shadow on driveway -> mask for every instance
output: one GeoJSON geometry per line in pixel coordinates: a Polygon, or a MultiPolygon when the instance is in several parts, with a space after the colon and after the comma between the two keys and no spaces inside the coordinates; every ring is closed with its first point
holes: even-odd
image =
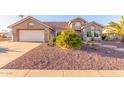
{"type": "Polygon", "coordinates": [[[8,48],[0,47],[0,53],[4,53],[11,52],[22,52],[20,51],[12,50],[8,48]]]}

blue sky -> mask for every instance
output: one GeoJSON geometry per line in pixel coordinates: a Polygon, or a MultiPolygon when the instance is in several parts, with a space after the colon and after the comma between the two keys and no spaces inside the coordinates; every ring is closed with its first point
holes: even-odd
{"type": "MultiPolygon", "coordinates": [[[[119,20],[121,16],[119,15],[41,15],[43,16],[39,15],[34,15],[32,16],[42,21],[68,21],[73,19],[77,17],[79,17],[83,18],[88,21],[90,22],[93,21],[99,22],[101,24],[105,25],[111,22],[112,21],[118,21],[119,20]]],[[[7,29],[7,26],[21,19],[21,18],[18,17],[18,15],[0,15],[0,32],[2,28],[3,29],[7,29]]]]}

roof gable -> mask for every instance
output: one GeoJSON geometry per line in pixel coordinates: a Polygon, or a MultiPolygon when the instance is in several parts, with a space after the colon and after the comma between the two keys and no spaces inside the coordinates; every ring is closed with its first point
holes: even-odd
{"type": "Polygon", "coordinates": [[[37,19],[33,17],[29,16],[28,16],[24,18],[19,21],[18,21],[15,23],[9,26],[8,27],[8,28],[12,28],[17,25],[22,23],[27,20],[30,19],[46,27],[51,28],[51,27],[43,23],[37,19]]]}
{"type": "Polygon", "coordinates": [[[74,19],[69,22],[81,21],[85,22],[85,23],[89,22],[82,18],[78,17],[74,19]]]}
{"type": "Polygon", "coordinates": [[[96,25],[102,27],[102,28],[105,27],[101,24],[94,21],[91,22],[85,25],[85,27],[92,25],[96,25]]]}

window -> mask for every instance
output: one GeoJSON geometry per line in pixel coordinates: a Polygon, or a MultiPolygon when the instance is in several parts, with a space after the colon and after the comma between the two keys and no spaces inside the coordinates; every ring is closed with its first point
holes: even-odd
{"type": "Polygon", "coordinates": [[[62,33],[60,32],[56,32],[56,36],[60,35],[62,33]]]}
{"type": "Polygon", "coordinates": [[[95,31],[94,33],[94,37],[99,37],[99,31],[95,31]]]}
{"type": "Polygon", "coordinates": [[[81,27],[81,26],[80,22],[76,22],[75,25],[75,27],[81,27]]]}
{"type": "Polygon", "coordinates": [[[34,27],[34,23],[31,22],[29,23],[28,24],[29,27],[34,27]]]}
{"type": "Polygon", "coordinates": [[[87,37],[91,38],[93,40],[97,39],[95,38],[100,38],[100,33],[101,32],[97,31],[91,30],[93,31],[88,31],[87,33],[87,37]]]}
{"type": "Polygon", "coordinates": [[[87,37],[92,37],[91,31],[88,31],[87,33],[87,37]]]}

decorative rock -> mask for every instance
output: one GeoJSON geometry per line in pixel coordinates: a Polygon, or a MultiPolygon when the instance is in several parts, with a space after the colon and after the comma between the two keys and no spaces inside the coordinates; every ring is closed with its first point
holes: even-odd
{"type": "Polygon", "coordinates": [[[39,69],[56,70],[124,70],[124,52],[119,52],[112,49],[100,47],[96,50],[91,49],[85,44],[82,48],[81,50],[75,50],[69,49],[71,50],[66,50],[56,47],[57,46],[51,47],[45,44],[43,44],[29,52],[22,56],[12,62],[11,62],[7,65],[1,68],[6,69],[39,69]]]}

